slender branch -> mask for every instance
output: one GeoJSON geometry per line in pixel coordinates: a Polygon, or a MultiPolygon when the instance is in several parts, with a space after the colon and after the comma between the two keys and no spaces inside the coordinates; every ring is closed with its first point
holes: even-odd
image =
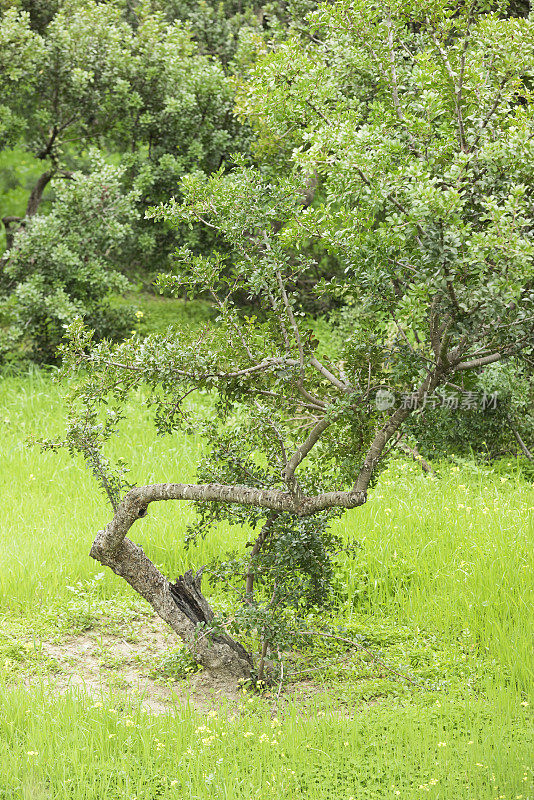
{"type": "Polygon", "coordinates": [[[282,457],[282,461],[285,469],[288,462],[287,455],[283,438],[278,429],[272,421],[271,419],[267,418],[266,421],[269,426],[273,431],[277,440],[279,443],[282,457]]]}
{"type": "Polygon", "coordinates": [[[246,576],[246,586],[245,590],[247,599],[250,602],[253,598],[254,573],[250,570],[253,560],[261,550],[267,538],[270,534],[275,521],[279,515],[276,513],[272,513],[268,517],[255,541],[250,554],[249,563],[249,570],[246,576]]]}
{"type": "MultiPolygon", "coordinates": [[[[409,217],[409,211],[396,199],[392,193],[387,193],[386,196],[394,206],[404,214],[409,217]]],[[[371,181],[361,169],[355,165],[355,169],[364,183],[369,187],[373,187],[371,181]]],[[[415,224],[418,232],[420,236],[424,236],[424,231],[420,223],[416,221],[415,224]]],[[[417,237],[417,241],[420,246],[422,246],[421,238],[417,237]]]]}
{"type": "Polygon", "coordinates": [[[324,431],[332,424],[333,419],[325,415],[313,428],[308,437],[296,450],[287,464],[284,477],[289,486],[294,477],[295,471],[300,464],[318,441],[324,431]]]}
{"type": "Polygon", "coordinates": [[[288,335],[283,318],[279,313],[276,304],[275,299],[269,287],[267,287],[267,292],[271,306],[275,315],[279,322],[282,335],[286,352],[289,352],[290,348],[288,335]]]}
{"type": "Polygon", "coordinates": [[[439,333],[442,336],[437,361],[438,366],[443,365],[447,368],[449,368],[450,364],[447,350],[450,342],[451,335],[449,332],[453,322],[452,318],[450,318],[441,325],[439,333]]]}
{"type": "Polygon", "coordinates": [[[504,355],[503,353],[493,353],[493,354],[483,357],[469,361],[461,362],[454,366],[454,370],[466,370],[475,368],[483,366],[488,364],[493,363],[502,359],[504,355]]]}
{"type": "Polygon", "coordinates": [[[521,450],[528,460],[533,460],[534,457],[527,447],[519,433],[515,427],[510,416],[507,413],[506,418],[512,432],[521,450]]]}
{"type": "Polygon", "coordinates": [[[461,101],[465,73],[466,57],[467,51],[469,44],[469,34],[473,19],[473,13],[475,9],[475,2],[472,2],[469,8],[464,36],[464,42],[460,59],[460,68],[458,84],[459,88],[459,93],[458,97],[460,103],[461,101]]]}
{"type": "Polygon", "coordinates": [[[169,420],[172,415],[176,412],[185,398],[196,391],[198,387],[193,387],[181,395],[178,400],[170,404],[170,408],[165,417],[165,421],[169,420]]]}
{"type": "Polygon", "coordinates": [[[297,383],[297,388],[300,394],[312,404],[316,407],[318,407],[323,410],[327,408],[327,404],[309,392],[303,387],[301,382],[297,383]]]}
{"type": "Polygon", "coordinates": [[[310,362],[327,380],[335,386],[343,391],[347,391],[351,387],[348,387],[345,383],[341,381],[323,365],[318,360],[315,356],[311,356],[310,362]]]}
{"type": "MultiPolygon", "coordinates": [[[[173,371],[177,376],[199,380],[211,378],[230,379],[252,375],[262,371],[266,371],[271,368],[282,366],[295,366],[300,365],[298,361],[284,357],[269,360],[248,368],[232,372],[219,372],[197,373],[174,368],[173,371]]],[[[119,362],[112,359],[103,358],[90,354],[80,353],[80,360],[109,367],[141,373],[143,369],[138,365],[119,362]]],[[[314,410],[323,410],[327,408],[327,404],[306,390],[299,381],[296,387],[298,391],[309,403],[308,407],[314,410]]],[[[255,389],[259,394],[267,394],[273,397],[280,397],[274,393],[270,393],[265,390],[255,389]]],[[[296,399],[295,402],[300,402],[303,406],[307,405],[296,399]]]]}
{"type": "MultiPolygon", "coordinates": [[[[410,408],[400,408],[394,411],[384,425],[377,433],[367,452],[364,462],[357,477],[353,489],[357,491],[366,492],[374,469],[381,458],[386,444],[412,412],[410,408]]],[[[417,391],[415,407],[419,404],[426,392],[432,391],[439,385],[444,373],[443,368],[438,365],[434,372],[429,374],[417,391]]]]}
{"type": "Polygon", "coordinates": [[[511,75],[507,73],[502,80],[500,84],[493,103],[488,111],[488,112],[481,124],[478,132],[473,142],[469,147],[467,152],[472,152],[479,142],[483,132],[485,130],[497,108],[501,99],[503,90],[510,79],[511,75]]]}
{"type": "MultiPolygon", "coordinates": [[[[283,438],[273,421],[267,417],[266,422],[273,431],[280,446],[282,457],[283,466],[282,475],[285,477],[288,464],[287,454],[283,438]]],[[[303,494],[302,490],[297,480],[293,477],[292,479],[286,480],[290,492],[297,502],[299,501],[303,494]]],[[[259,404],[256,404],[259,408],[259,404]]]]}
{"type": "Polygon", "coordinates": [[[208,227],[218,231],[220,230],[219,227],[207,221],[200,213],[193,209],[192,208],[191,212],[198,220],[208,227]]]}
{"type": "Polygon", "coordinates": [[[418,462],[422,468],[423,472],[431,474],[437,476],[437,473],[429,462],[424,459],[419,452],[416,446],[412,447],[405,442],[401,442],[397,442],[397,446],[413,459],[413,460],[418,462]]]}
{"type": "Polygon", "coordinates": [[[394,45],[392,20],[389,11],[385,14],[385,22],[388,32],[387,41],[390,60],[391,86],[394,106],[398,117],[401,122],[405,124],[405,116],[399,99],[398,86],[394,45]]]}
{"type": "MultiPolygon", "coordinates": [[[[230,323],[236,332],[247,354],[251,361],[256,361],[250,349],[242,332],[237,324],[234,320],[230,314],[229,319],[230,323]]],[[[209,291],[212,298],[222,313],[224,312],[224,306],[222,302],[214,290],[210,287],[209,291]]]]}
{"type": "MultiPolygon", "coordinates": [[[[466,141],[465,129],[461,105],[462,85],[456,80],[456,76],[453,70],[445,50],[440,43],[437,38],[434,30],[432,30],[431,36],[440,55],[442,62],[449,77],[453,90],[454,104],[458,125],[458,135],[460,147],[464,153],[468,152],[466,141]]],[[[430,28],[430,21],[427,16],[427,23],[430,28]]]]}
{"type": "Polygon", "coordinates": [[[411,132],[408,127],[405,115],[400,102],[398,87],[398,82],[393,34],[393,26],[391,16],[388,10],[385,19],[385,23],[388,31],[387,40],[387,45],[389,53],[391,80],[391,90],[394,107],[399,120],[406,131],[412,150],[417,157],[422,156],[417,148],[411,132]]]}
{"type": "Polygon", "coordinates": [[[283,303],[292,329],[294,333],[295,339],[299,353],[299,358],[302,373],[304,366],[304,352],[299,330],[284,286],[280,271],[276,270],[276,276],[282,298],[283,303]]]}
{"type": "Polygon", "coordinates": [[[260,395],[270,397],[280,401],[284,400],[298,405],[316,412],[324,410],[326,408],[326,404],[322,403],[319,406],[318,402],[311,402],[307,403],[297,398],[287,398],[281,395],[271,391],[254,387],[254,391],[260,395]]]}
{"type": "Polygon", "coordinates": [[[433,297],[429,312],[429,329],[430,341],[435,357],[438,358],[439,350],[439,343],[438,326],[437,322],[438,318],[438,305],[440,296],[437,292],[433,297]]]}
{"type": "Polygon", "coordinates": [[[392,311],[390,311],[390,315],[392,318],[397,328],[403,339],[414,356],[418,355],[415,350],[412,344],[409,340],[404,330],[399,323],[395,317],[392,311]]]}
{"type": "Polygon", "coordinates": [[[257,673],[258,675],[258,682],[263,682],[265,662],[265,660],[268,650],[269,642],[264,638],[261,645],[260,656],[257,673]]]}
{"type": "MultiPolygon", "coordinates": [[[[299,362],[282,357],[262,362],[251,367],[231,372],[216,371],[218,372],[197,373],[174,368],[172,372],[181,377],[203,379],[216,377],[230,379],[245,376],[266,370],[281,365],[297,365],[299,362]]],[[[126,370],[139,372],[141,368],[134,364],[129,364],[112,360],[111,359],[99,358],[93,354],[89,355],[81,354],[81,359],[94,363],[126,370]]]]}

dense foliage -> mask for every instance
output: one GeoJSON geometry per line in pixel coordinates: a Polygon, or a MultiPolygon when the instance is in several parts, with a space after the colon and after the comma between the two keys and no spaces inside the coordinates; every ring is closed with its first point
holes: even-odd
{"type": "Polygon", "coordinates": [[[121,185],[122,171],[105,164],[96,157],[90,174],[75,173],[58,188],[51,212],[46,217],[36,213],[14,237],[11,254],[4,266],[3,275],[4,286],[11,294],[1,307],[3,327],[0,348],[4,353],[27,351],[34,361],[50,361],[54,358],[68,325],[81,316],[102,337],[129,336],[135,320],[134,311],[114,309],[109,302],[110,293],[124,291],[128,284],[127,279],[114,269],[114,260],[131,231],[131,223],[135,218],[135,194],[124,194],[121,185]]]}
{"type": "MultiPolygon", "coordinates": [[[[42,7],[32,6],[29,13],[10,6],[0,17],[0,141],[3,147],[24,147],[42,167],[30,190],[24,214],[7,213],[3,219],[9,251],[2,260],[5,266],[13,257],[14,234],[21,231],[14,249],[19,249],[30,219],[39,211],[45,192],[62,204],[61,182],[90,174],[92,167],[86,148],[98,148],[104,157],[121,166],[121,192],[130,199],[130,231],[108,266],[148,281],[165,264],[176,239],[163,225],[157,228],[144,222],[144,208],[176,194],[179,179],[190,170],[210,172],[218,168],[230,152],[245,148],[247,136],[232,114],[233,90],[220,63],[208,56],[200,54],[188,27],[179,20],[168,20],[162,11],[141,3],[132,15],[119,3],[64,1],[43,22],[42,7]]],[[[13,282],[14,272],[30,273],[40,269],[27,260],[22,269],[22,260],[29,253],[28,246],[16,255],[17,267],[7,266],[0,277],[0,299],[13,307],[23,289],[13,282]]],[[[121,324],[113,330],[102,324],[72,285],[73,294],[65,296],[83,317],[97,325],[98,336],[109,335],[120,338],[125,325],[121,324]]],[[[11,326],[3,340],[12,343],[20,338],[31,339],[31,327],[42,325],[36,318],[29,328],[12,329],[22,312],[10,316],[11,326]]],[[[46,352],[38,342],[28,344],[34,357],[46,361],[54,360],[56,341],[46,352]]],[[[212,237],[182,231],[182,237],[203,248],[212,237]]],[[[34,244],[39,233],[51,237],[44,222],[32,226],[34,244]]],[[[94,207],[105,227],[105,208],[94,207]]],[[[46,324],[54,325],[53,318],[64,313],[58,307],[46,324]]],[[[55,303],[53,292],[46,302],[52,310],[55,303]]],[[[44,273],[40,278],[47,291],[44,273]]]]}

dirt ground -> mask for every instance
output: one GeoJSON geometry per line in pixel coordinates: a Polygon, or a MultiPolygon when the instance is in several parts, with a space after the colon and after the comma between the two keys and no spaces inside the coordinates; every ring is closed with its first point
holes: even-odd
{"type": "MultiPolygon", "coordinates": [[[[171,711],[177,706],[191,705],[200,710],[209,709],[214,703],[237,699],[237,688],[220,681],[209,679],[202,673],[193,674],[186,680],[175,681],[155,674],[154,667],[166,653],[178,646],[178,640],[166,624],[156,618],[152,621],[135,624],[122,636],[93,631],[65,638],[62,642],[42,641],[41,646],[43,655],[58,665],[46,675],[45,683],[53,694],[77,688],[98,699],[112,692],[116,695],[123,695],[125,700],[141,700],[143,707],[155,713],[165,713],[171,711]]],[[[37,676],[30,676],[26,682],[30,687],[37,680],[37,676]]],[[[42,685],[43,677],[38,678],[42,685]]]]}

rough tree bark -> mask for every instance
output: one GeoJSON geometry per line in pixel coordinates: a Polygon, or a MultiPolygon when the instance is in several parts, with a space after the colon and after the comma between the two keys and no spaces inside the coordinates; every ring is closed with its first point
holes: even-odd
{"type": "Polygon", "coordinates": [[[32,189],[26,207],[24,217],[14,216],[6,216],[2,218],[6,236],[6,246],[8,250],[12,247],[15,234],[19,228],[24,227],[26,220],[34,216],[37,212],[42,201],[44,190],[53,178],[57,178],[72,179],[72,174],[70,171],[51,168],[40,175],[32,189]]]}
{"type": "Polygon", "coordinates": [[[190,648],[197,659],[210,673],[232,679],[249,678],[252,666],[252,658],[241,645],[224,633],[208,634],[197,627],[201,622],[208,626],[213,619],[214,613],[201,591],[201,571],[195,575],[189,570],[172,585],[145,554],[142,548],[125,538],[115,550],[102,549],[100,533],[91,550],[92,557],[110,568],[118,575],[123,578],[142,596],[149,602],[158,614],[190,648]]]}

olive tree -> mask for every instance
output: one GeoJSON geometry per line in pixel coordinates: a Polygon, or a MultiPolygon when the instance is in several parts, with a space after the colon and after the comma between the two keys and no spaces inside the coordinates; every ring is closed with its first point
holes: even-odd
{"type": "Polygon", "coordinates": [[[161,501],[191,502],[200,513],[196,532],[205,535],[223,519],[250,525],[255,532],[250,551],[230,559],[227,574],[242,580],[242,617],[275,642],[268,612],[281,603],[297,605],[300,588],[323,587],[331,574],[333,543],[328,527],[332,517],[363,505],[406,422],[441,392],[463,389],[468,378],[511,356],[532,358],[534,305],[532,216],[534,160],[534,117],[529,83],[533,65],[533,23],[528,19],[507,19],[472,3],[343,0],[322,6],[307,22],[311,36],[296,36],[274,50],[264,50],[240,94],[240,108],[266,142],[292,141],[291,168],[280,174],[238,162],[232,173],[188,176],[181,188],[184,198],[153,210],[152,217],[178,224],[200,222],[219,231],[232,253],[231,263],[215,252],[208,258],[181,250],[174,274],[160,277],[162,290],[208,293],[220,311],[218,323],[196,335],[174,328],[166,336],[135,337],[119,345],[95,344],[81,322],[71,326],[64,373],[80,375],[64,443],[84,456],[114,505],[113,519],[95,538],[90,555],[125,579],[190,646],[204,668],[238,677],[250,676],[252,658],[221,625],[201,591],[200,576],[188,573],[172,583],[129,537],[141,519],[161,501]],[[106,456],[106,440],[116,434],[128,394],[137,386],[147,386],[157,432],[172,436],[201,432],[206,445],[195,483],[166,482],[130,487],[106,456]],[[352,330],[322,340],[300,308],[299,278],[312,272],[313,264],[303,254],[302,242],[313,239],[344,263],[344,280],[318,283],[316,292],[342,295],[360,308],[352,330]],[[242,291],[259,300],[255,317],[241,314],[233,299],[242,291]],[[188,402],[197,393],[213,397],[208,416],[188,402]],[[322,203],[315,202],[310,187],[320,183],[322,203]]]}

